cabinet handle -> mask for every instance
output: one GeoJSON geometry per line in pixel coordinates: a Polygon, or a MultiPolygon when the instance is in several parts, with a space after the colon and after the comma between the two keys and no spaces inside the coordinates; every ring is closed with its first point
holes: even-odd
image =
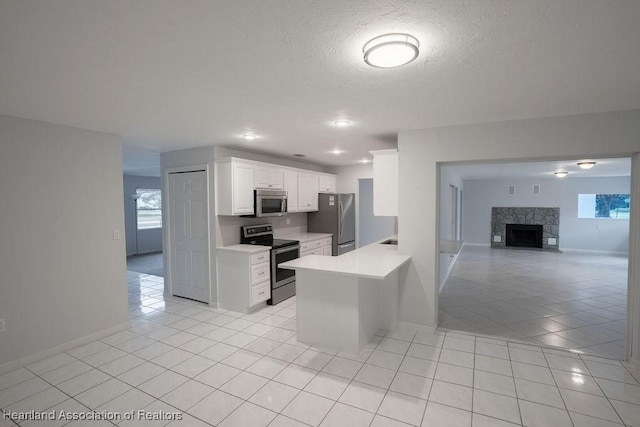
{"type": "Polygon", "coordinates": [[[269,188],[273,187],[273,185],[269,184],[268,186],[269,188]]]}
{"type": "Polygon", "coordinates": [[[262,275],[266,272],[263,271],[261,272],[259,272],[258,275],[262,275]]]}
{"type": "Polygon", "coordinates": [[[263,295],[265,292],[266,291],[263,291],[259,292],[259,295],[263,295]]]}

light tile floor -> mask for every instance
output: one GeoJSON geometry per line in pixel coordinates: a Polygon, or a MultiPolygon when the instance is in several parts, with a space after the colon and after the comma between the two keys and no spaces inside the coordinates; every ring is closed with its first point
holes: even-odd
{"type": "Polygon", "coordinates": [[[446,329],[506,338],[624,358],[627,299],[627,257],[623,256],[568,252],[560,253],[518,250],[492,249],[487,247],[465,246],[452,272],[439,296],[439,326],[446,329]]]}
{"type": "MultiPolygon", "coordinates": [[[[162,278],[129,272],[131,330],[127,330],[0,376],[0,407],[5,413],[25,411],[109,415],[141,410],[148,416],[179,413],[182,420],[130,420],[74,421],[67,425],[224,426],[437,426],[605,426],[638,425],[640,418],[640,366],[628,366],[616,361],[477,336],[447,332],[434,334],[404,330],[378,333],[358,357],[306,346],[296,341],[295,298],[248,315],[220,310],[179,298],[163,297],[162,278]]],[[[0,416],[0,427],[19,425],[63,426],[68,421],[13,421],[0,416]]]]}

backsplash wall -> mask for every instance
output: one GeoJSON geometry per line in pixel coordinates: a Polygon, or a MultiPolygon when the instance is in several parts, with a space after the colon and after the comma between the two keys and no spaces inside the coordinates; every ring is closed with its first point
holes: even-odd
{"type": "Polygon", "coordinates": [[[253,218],[233,216],[216,216],[216,247],[235,245],[240,243],[240,227],[245,225],[264,224],[272,224],[274,228],[274,233],[276,237],[284,236],[297,233],[302,233],[307,231],[307,213],[290,213],[286,216],[282,217],[253,218]],[[288,218],[291,224],[286,224],[288,218]]]}

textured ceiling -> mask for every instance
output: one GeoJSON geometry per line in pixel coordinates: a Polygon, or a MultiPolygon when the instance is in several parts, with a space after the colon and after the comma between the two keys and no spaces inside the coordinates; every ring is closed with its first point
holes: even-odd
{"type": "Polygon", "coordinates": [[[309,161],[329,165],[351,164],[367,155],[368,150],[395,146],[397,131],[449,125],[640,108],[640,2],[636,0],[464,0],[358,0],[266,0],[146,0],[124,1],[102,0],[0,0],[0,113],[123,135],[128,168],[156,162],[158,152],[213,144],[290,156],[295,153],[306,154],[309,161]],[[368,67],[362,60],[361,46],[371,38],[386,32],[410,32],[422,42],[418,60],[400,69],[381,70],[368,67]],[[331,122],[344,118],[354,122],[351,128],[335,128],[331,122]],[[238,137],[245,132],[255,132],[262,137],[249,143],[238,137]],[[337,156],[328,152],[337,146],[347,152],[337,156]]]}
{"type": "Polygon", "coordinates": [[[606,159],[584,159],[549,161],[541,162],[511,163],[487,164],[451,165],[442,167],[462,179],[471,180],[502,179],[555,178],[554,171],[565,171],[569,173],[564,179],[575,178],[620,177],[631,177],[631,158],[608,158],[606,159]],[[577,166],[578,161],[596,161],[596,165],[588,170],[582,169],[577,166]]]}

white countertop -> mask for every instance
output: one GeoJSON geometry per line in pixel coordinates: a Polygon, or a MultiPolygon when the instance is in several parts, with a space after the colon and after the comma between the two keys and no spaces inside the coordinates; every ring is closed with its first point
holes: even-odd
{"type": "Polygon", "coordinates": [[[217,250],[222,251],[245,252],[251,254],[268,251],[271,250],[269,246],[252,245],[246,244],[239,244],[235,245],[222,247],[218,247],[217,250]]]}
{"type": "Polygon", "coordinates": [[[301,233],[282,235],[275,236],[276,239],[284,239],[297,240],[301,242],[305,242],[318,239],[327,237],[331,237],[333,235],[330,233],[312,233],[304,232],[306,233],[301,233]]]}
{"type": "Polygon", "coordinates": [[[387,245],[377,242],[336,257],[328,256],[312,255],[279,264],[280,267],[297,270],[312,270],[322,272],[354,276],[377,279],[383,279],[395,270],[410,260],[411,256],[398,254],[397,249],[397,245],[387,245]]]}

